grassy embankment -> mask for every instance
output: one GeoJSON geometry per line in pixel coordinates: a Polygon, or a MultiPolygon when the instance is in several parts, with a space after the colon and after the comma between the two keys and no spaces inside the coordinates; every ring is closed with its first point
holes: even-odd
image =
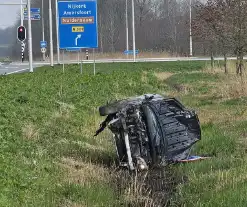
{"type": "Polygon", "coordinates": [[[177,96],[187,106],[197,110],[202,124],[203,138],[195,147],[194,154],[210,154],[214,156],[211,160],[175,166],[172,169],[188,176],[188,182],[178,185],[176,194],[170,202],[174,205],[182,203],[186,206],[245,206],[247,189],[245,181],[247,164],[245,156],[246,150],[246,100],[247,92],[246,87],[240,87],[240,80],[232,75],[226,76],[220,72],[213,73],[207,70],[203,71],[206,62],[179,62],[175,63],[97,64],[97,76],[92,76],[92,65],[85,65],[83,69],[83,75],[80,75],[78,65],[67,66],[64,75],[59,66],[52,70],[46,67],[40,69],[32,74],[20,74],[0,77],[0,156],[0,206],[118,206],[122,203],[126,203],[134,198],[150,201],[153,197],[132,183],[118,196],[116,183],[110,181],[115,179],[114,172],[114,149],[109,131],[105,131],[98,137],[94,138],[93,135],[102,119],[98,114],[97,107],[103,104],[108,100],[147,93],[157,93],[177,96]]]}

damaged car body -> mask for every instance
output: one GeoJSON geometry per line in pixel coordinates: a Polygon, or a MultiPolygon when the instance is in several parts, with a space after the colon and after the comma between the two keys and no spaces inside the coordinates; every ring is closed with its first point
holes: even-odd
{"type": "Polygon", "coordinates": [[[101,116],[107,116],[104,122],[101,124],[99,130],[95,133],[95,137],[107,127],[110,129],[114,136],[114,138],[120,166],[125,166],[132,170],[138,169],[142,170],[157,166],[163,166],[185,159],[189,156],[191,148],[195,143],[201,139],[201,132],[199,119],[195,111],[185,108],[176,98],[164,97],[158,94],[146,94],[142,96],[133,97],[108,104],[99,108],[99,112],[101,116]]]}

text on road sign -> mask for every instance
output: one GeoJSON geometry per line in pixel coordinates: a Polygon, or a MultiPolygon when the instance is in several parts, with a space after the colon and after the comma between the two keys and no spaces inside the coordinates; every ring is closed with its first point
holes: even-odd
{"type": "Polygon", "coordinates": [[[77,18],[61,18],[62,21],[61,24],[94,24],[94,17],[81,17],[77,18]]]}
{"type": "Polygon", "coordinates": [[[72,32],[84,32],[84,27],[80,26],[82,27],[72,27],[72,32]]]}

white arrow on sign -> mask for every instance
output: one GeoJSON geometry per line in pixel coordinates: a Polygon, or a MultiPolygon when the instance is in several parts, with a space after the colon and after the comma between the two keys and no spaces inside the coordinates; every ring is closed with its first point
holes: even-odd
{"type": "Polygon", "coordinates": [[[78,43],[78,39],[82,38],[81,37],[81,33],[80,35],[79,33],[75,39],[75,44],[77,47],[78,43]]]}

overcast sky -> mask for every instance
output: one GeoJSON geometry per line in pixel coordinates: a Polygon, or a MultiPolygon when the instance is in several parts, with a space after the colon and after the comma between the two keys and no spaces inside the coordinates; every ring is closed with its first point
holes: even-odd
{"type": "MultiPolygon", "coordinates": [[[[5,28],[14,24],[18,16],[19,14],[20,16],[20,5],[4,5],[0,5],[0,28],[5,28]]],[[[0,3],[20,3],[20,0],[0,0],[0,3]]],[[[23,2],[27,2],[24,0],[23,0],[23,2]]]]}

